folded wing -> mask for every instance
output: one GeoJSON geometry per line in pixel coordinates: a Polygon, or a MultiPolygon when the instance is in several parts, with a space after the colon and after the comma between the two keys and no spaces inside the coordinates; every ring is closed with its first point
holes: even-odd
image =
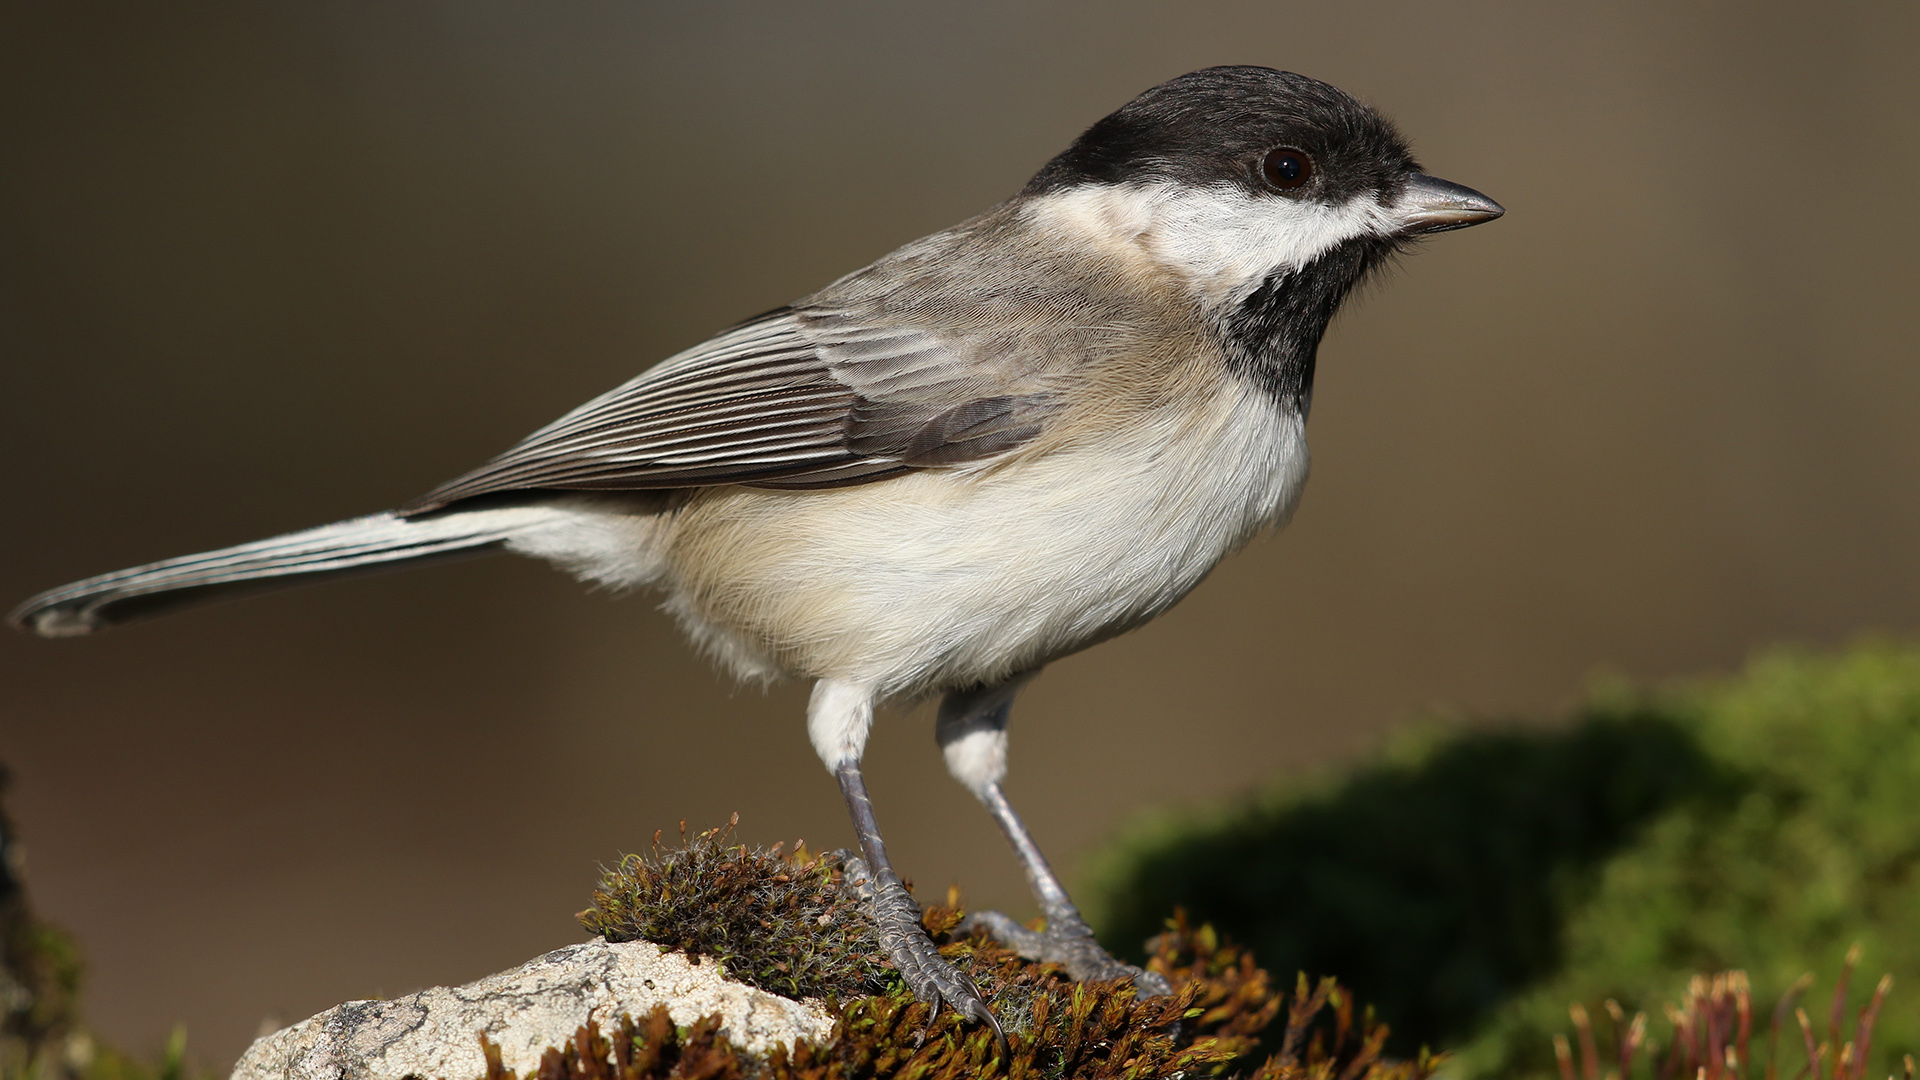
{"type": "Polygon", "coordinates": [[[826,487],[871,482],[915,469],[957,465],[1007,452],[1039,434],[1055,407],[1050,393],[1005,377],[961,346],[909,325],[864,318],[855,309],[779,309],[723,333],[570,412],[479,469],[440,487],[398,511],[416,517],[474,497],[514,492],[643,490],[737,484],[790,488],[826,487]]]}

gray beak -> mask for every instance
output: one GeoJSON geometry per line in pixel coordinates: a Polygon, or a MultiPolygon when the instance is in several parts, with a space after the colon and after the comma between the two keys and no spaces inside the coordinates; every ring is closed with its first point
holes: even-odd
{"type": "Polygon", "coordinates": [[[1422,235],[1470,227],[1503,216],[1504,208],[1486,196],[1470,188],[1431,176],[1415,173],[1410,178],[1396,206],[1402,225],[1403,235],[1422,235]]]}

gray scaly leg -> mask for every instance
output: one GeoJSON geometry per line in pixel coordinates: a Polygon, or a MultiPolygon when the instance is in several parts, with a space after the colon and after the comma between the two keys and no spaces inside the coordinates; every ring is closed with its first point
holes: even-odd
{"type": "Polygon", "coordinates": [[[817,751],[835,775],[845,799],[864,859],[847,859],[845,869],[849,882],[868,898],[882,947],[913,993],[937,1012],[944,1001],[960,1013],[991,1027],[1004,1059],[1009,1047],[1002,1028],[972,979],[943,959],[921,923],[921,911],[891,865],[858,763],[872,715],[871,695],[859,686],[823,680],[815,689],[809,711],[809,731],[817,751]]]}
{"type": "Polygon", "coordinates": [[[951,773],[980,799],[1005,834],[1017,855],[1047,924],[1045,931],[1032,931],[999,911],[970,914],[961,929],[979,928],[1028,959],[1063,964],[1070,976],[1079,981],[1131,978],[1141,996],[1170,994],[1171,986],[1163,976],[1120,961],[1101,947],[1025,826],[1006,799],[1000,785],[1006,771],[1006,728],[1013,696],[1034,673],[1027,673],[992,687],[951,693],[942,701],[935,731],[951,773]]]}
{"type": "Polygon", "coordinates": [[[836,771],[864,857],[864,865],[848,859],[847,872],[857,887],[868,893],[881,945],[916,996],[938,1010],[943,1000],[964,1015],[989,1025],[1003,1049],[1007,1043],[1003,1032],[972,979],[942,958],[923,927],[920,909],[891,866],[859,768],[855,763],[844,763],[836,771]]]}

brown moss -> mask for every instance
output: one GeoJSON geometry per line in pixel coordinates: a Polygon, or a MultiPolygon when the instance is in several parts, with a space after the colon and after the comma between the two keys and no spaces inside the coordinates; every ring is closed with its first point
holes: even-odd
{"type": "MultiPolygon", "coordinates": [[[[1034,964],[982,936],[953,936],[962,914],[952,894],[948,905],[927,907],[924,922],[946,958],[972,975],[1007,1030],[1011,1053],[1003,1060],[989,1031],[946,1010],[935,1016],[893,977],[885,992],[830,1001],[834,1033],[819,1045],[805,1040],[760,1059],[727,1043],[714,1016],[677,1029],[663,1007],[604,1032],[590,1022],[567,1043],[547,1050],[536,1074],[539,1080],[945,1080],[997,1076],[1018,1080],[1145,1080],[1239,1076],[1257,1080],[1425,1080],[1439,1059],[1392,1063],[1379,1057],[1388,1030],[1367,1012],[1355,1017],[1353,1000],[1330,978],[1311,986],[1302,974],[1291,993],[1280,991],[1248,953],[1178,915],[1151,945],[1150,965],[1176,986],[1172,996],[1140,999],[1129,981],[1099,984],[1073,983],[1057,966],[1034,964]],[[1261,1036],[1285,1013],[1269,1054],[1261,1053],[1261,1036]]],[[[683,849],[627,859],[608,875],[583,921],[654,941],[643,925],[727,957],[733,974],[749,937],[771,939],[790,949],[798,937],[824,936],[803,954],[843,964],[842,950],[878,951],[868,924],[843,918],[850,903],[819,858],[725,845],[726,831],[715,830],[690,838],[683,849]],[[743,904],[758,914],[745,918],[727,905],[743,904]],[[807,913],[831,910],[825,924],[807,913]]],[[[483,1039],[490,1080],[524,1080],[502,1065],[498,1049],[483,1039]]],[[[808,985],[831,982],[790,962],[779,977],[808,985]]]]}
{"type": "Polygon", "coordinates": [[[793,852],[729,843],[738,814],[727,825],[689,836],[682,821],[679,847],[664,847],[657,831],[648,854],[628,854],[604,874],[589,908],[577,916],[588,930],[611,941],[646,940],[694,957],[718,958],[730,978],[788,997],[850,998],[887,990],[892,972],[877,960],[877,940],[865,907],[849,890],[842,890],[834,860],[810,853],[798,842],[793,852]]]}
{"type": "MultiPolygon", "coordinates": [[[[1646,1060],[1645,1076],[1658,1080],[1698,1077],[1708,1080],[1776,1080],[1783,1077],[1812,1080],[1865,1080],[1872,1058],[1877,1023],[1894,979],[1885,973],[1848,1024],[1850,982],[1863,950],[1857,942],[1846,955],[1825,1014],[1825,1037],[1816,1034],[1816,1023],[1801,1004],[1801,996],[1816,983],[1811,971],[1788,987],[1771,1011],[1766,1036],[1757,1039],[1751,990],[1746,971],[1734,970],[1692,976],[1682,1003],[1666,1002],[1664,1012],[1670,1031],[1664,1058],[1649,1032],[1648,1015],[1640,1011],[1630,1019],[1615,999],[1605,999],[1603,1012],[1611,1029],[1609,1041],[1597,1036],[1593,1015],[1582,1002],[1571,1003],[1568,1009],[1577,1040],[1579,1071],[1575,1071],[1575,1044],[1558,1032],[1552,1037],[1561,1080],[1600,1080],[1603,1072],[1613,1080],[1636,1075],[1636,1060],[1646,1060]],[[1766,1046],[1764,1069],[1759,1062],[1759,1043],[1766,1046]],[[1795,1067],[1794,1056],[1804,1052],[1804,1064],[1795,1067]],[[1603,1060],[1601,1043],[1610,1042],[1603,1060]]],[[[1907,1080],[1913,1080],[1916,1069],[1914,1055],[1904,1054],[1899,1064],[1907,1080]]]]}

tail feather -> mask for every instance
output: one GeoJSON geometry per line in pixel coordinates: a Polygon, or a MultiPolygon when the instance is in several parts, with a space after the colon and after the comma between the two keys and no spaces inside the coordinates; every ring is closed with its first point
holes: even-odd
{"type": "Polygon", "coordinates": [[[163,561],[94,577],[45,592],[20,605],[7,618],[12,625],[48,637],[77,636],[182,604],[378,568],[402,561],[447,557],[499,545],[534,523],[542,513],[530,506],[459,511],[409,520],[386,512],[232,547],[163,561]]]}

